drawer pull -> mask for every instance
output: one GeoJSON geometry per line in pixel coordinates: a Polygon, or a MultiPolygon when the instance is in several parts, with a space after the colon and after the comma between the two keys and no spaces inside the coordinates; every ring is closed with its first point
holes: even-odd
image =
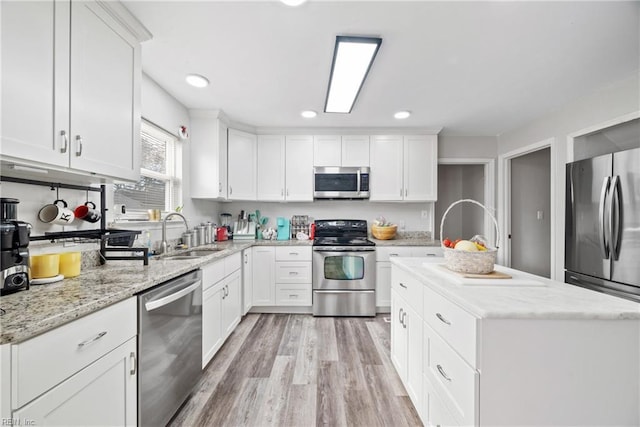
{"type": "Polygon", "coordinates": [[[135,352],[131,352],[130,354],[131,364],[130,375],[135,375],[137,371],[137,363],[136,354],[135,352]]]}
{"type": "Polygon", "coordinates": [[[107,334],[107,331],[104,331],[97,334],[97,335],[92,338],[78,344],[78,348],[82,348],[98,340],[107,334]]]}
{"type": "Polygon", "coordinates": [[[407,289],[407,286],[405,285],[401,282],[399,282],[399,284],[402,288],[407,289]]]}
{"type": "Polygon", "coordinates": [[[289,275],[298,275],[298,272],[296,271],[291,271],[290,270],[289,275]]]}
{"type": "Polygon", "coordinates": [[[298,295],[296,294],[289,294],[289,297],[292,298],[298,298],[298,295]]]}
{"type": "Polygon", "coordinates": [[[390,253],[389,256],[391,257],[395,257],[400,256],[396,253],[390,253]]]}
{"type": "Polygon", "coordinates": [[[442,367],[442,366],[438,364],[436,367],[442,377],[448,381],[451,382],[452,380],[446,373],[442,367]]]}
{"type": "Polygon", "coordinates": [[[439,313],[436,313],[436,316],[439,320],[447,325],[451,325],[451,322],[449,321],[445,318],[439,313]]]}
{"type": "Polygon", "coordinates": [[[299,253],[295,252],[289,252],[289,255],[299,255],[299,253]]]}

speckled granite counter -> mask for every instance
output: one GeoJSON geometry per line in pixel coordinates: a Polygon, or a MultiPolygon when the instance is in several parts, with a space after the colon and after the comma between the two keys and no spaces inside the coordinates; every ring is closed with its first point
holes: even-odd
{"type": "Polygon", "coordinates": [[[392,258],[391,263],[409,272],[431,289],[459,305],[479,318],[506,318],[571,319],[640,319],[640,304],[604,294],[540,277],[502,266],[496,266],[496,270],[511,275],[513,279],[462,279],[457,274],[440,267],[440,261],[429,258],[392,258]]]}
{"type": "Polygon", "coordinates": [[[27,291],[20,291],[0,298],[0,306],[5,312],[0,318],[0,344],[20,342],[125,299],[153,286],[198,268],[203,265],[256,245],[273,246],[311,246],[312,240],[291,240],[287,241],[265,240],[236,241],[218,242],[215,246],[224,249],[206,256],[192,259],[164,260],[160,257],[152,256],[147,267],[140,261],[108,261],[105,265],[83,270],[80,276],[45,285],[34,285],[27,291]]]}
{"type": "Polygon", "coordinates": [[[370,236],[369,239],[376,243],[377,246],[440,246],[440,241],[429,238],[419,237],[397,237],[393,239],[387,240],[382,240],[376,239],[370,236]]]}

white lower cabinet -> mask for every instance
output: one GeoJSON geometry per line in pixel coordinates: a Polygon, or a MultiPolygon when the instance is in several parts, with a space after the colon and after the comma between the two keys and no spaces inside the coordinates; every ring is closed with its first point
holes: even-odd
{"type": "Polygon", "coordinates": [[[390,259],[394,257],[443,257],[443,251],[440,247],[432,246],[376,246],[376,304],[377,312],[387,313],[391,304],[391,264],[390,259]]]}
{"type": "Polygon", "coordinates": [[[253,274],[252,270],[253,266],[253,253],[252,248],[248,248],[242,251],[242,308],[242,315],[246,314],[251,308],[253,304],[253,274]]]}
{"type": "Polygon", "coordinates": [[[241,297],[242,274],[241,270],[242,260],[241,253],[235,253],[225,258],[202,267],[203,276],[202,351],[202,368],[206,366],[223,344],[226,339],[240,322],[242,306],[241,297]]]}
{"type": "Polygon", "coordinates": [[[27,420],[38,426],[57,425],[76,426],[99,425],[136,425],[137,417],[137,406],[136,343],[136,337],[131,339],[25,406],[13,412],[13,419],[27,420]]]}
{"type": "Polygon", "coordinates": [[[285,245],[281,246],[257,246],[253,248],[253,307],[286,306],[303,306],[308,307],[312,305],[312,285],[311,246],[304,246],[285,245]]]}
{"type": "Polygon", "coordinates": [[[33,421],[34,425],[134,425],[137,421],[137,309],[136,298],[132,297],[26,341],[11,346],[11,398],[12,418],[33,421]]]}

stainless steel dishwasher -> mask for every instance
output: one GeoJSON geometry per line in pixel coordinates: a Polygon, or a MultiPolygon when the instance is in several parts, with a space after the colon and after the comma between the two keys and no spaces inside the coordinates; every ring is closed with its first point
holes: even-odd
{"type": "Polygon", "coordinates": [[[200,270],[196,270],[159,285],[138,295],[138,426],[163,426],[167,424],[192,391],[201,374],[202,352],[202,274],[200,270]]]}

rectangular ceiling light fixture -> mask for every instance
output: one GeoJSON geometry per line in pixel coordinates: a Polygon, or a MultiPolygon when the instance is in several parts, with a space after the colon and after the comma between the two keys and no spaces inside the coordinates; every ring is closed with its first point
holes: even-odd
{"type": "Polygon", "coordinates": [[[337,36],[336,41],[327,96],[324,111],[328,113],[351,113],[352,108],[382,42],[382,38],[365,37],[337,36]]]}

